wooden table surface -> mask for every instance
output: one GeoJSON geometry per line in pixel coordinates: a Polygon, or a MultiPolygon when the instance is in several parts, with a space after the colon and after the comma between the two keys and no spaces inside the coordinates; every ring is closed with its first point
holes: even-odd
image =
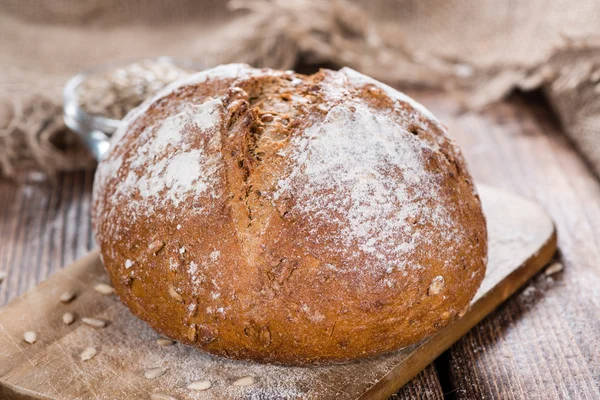
{"type": "MultiPolygon", "coordinates": [[[[477,181],[525,196],[539,202],[554,218],[558,231],[560,259],[566,269],[551,276],[540,274],[397,393],[396,397],[411,399],[600,399],[600,184],[563,134],[551,113],[539,98],[516,96],[483,112],[459,114],[451,96],[426,93],[412,93],[415,97],[426,105],[444,121],[465,152],[471,170],[477,181]]],[[[0,271],[6,271],[8,276],[0,286],[0,306],[45,279],[55,271],[77,259],[94,247],[89,214],[93,171],[61,174],[54,183],[34,174],[26,184],[17,185],[0,179],[0,271]]]]}

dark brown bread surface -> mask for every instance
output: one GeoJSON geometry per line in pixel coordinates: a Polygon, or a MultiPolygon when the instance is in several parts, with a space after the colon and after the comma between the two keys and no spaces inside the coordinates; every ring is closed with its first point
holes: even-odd
{"type": "Polygon", "coordinates": [[[254,69],[244,65],[228,65],[209,70],[177,84],[132,112],[113,140],[112,147],[98,167],[94,188],[93,223],[103,259],[119,297],[138,316],[164,335],[215,354],[238,359],[294,364],[340,362],[391,351],[425,338],[448,324],[468,305],[484,277],[487,254],[486,226],[480,202],[460,151],[441,125],[427,110],[399,92],[350,69],[324,71],[308,76],[287,72],[254,69]]]}

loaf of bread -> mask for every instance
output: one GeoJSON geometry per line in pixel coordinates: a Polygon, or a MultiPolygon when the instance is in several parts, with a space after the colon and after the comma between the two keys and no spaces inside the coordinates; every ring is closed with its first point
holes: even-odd
{"type": "Polygon", "coordinates": [[[216,67],[176,83],[129,114],[97,170],[94,186],[93,225],[104,263],[120,299],[138,316],[161,334],[214,354],[231,358],[298,365],[349,360],[389,352],[426,338],[450,323],[468,306],[484,277],[487,253],[486,225],[480,201],[460,151],[441,123],[424,107],[390,87],[348,68],[305,75],[235,64],[216,67]]]}

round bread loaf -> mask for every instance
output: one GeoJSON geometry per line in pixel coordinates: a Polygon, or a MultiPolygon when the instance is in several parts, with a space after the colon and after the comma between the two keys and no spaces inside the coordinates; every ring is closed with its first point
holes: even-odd
{"type": "Polygon", "coordinates": [[[130,113],[112,141],[112,147],[98,166],[94,186],[93,223],[103,260],[120,299],[139,317],[163,335],[224,357],[289,364],[340,362],[388,352],[419,341],[446,326],[467,307],[484,277],[487,253],[486,226],[479,199],[458,147],[431,113],[404,94],[348,68],[337,71],[323,70],[311,76],[234,64],[208,70],[178,82],[130,113]]]}

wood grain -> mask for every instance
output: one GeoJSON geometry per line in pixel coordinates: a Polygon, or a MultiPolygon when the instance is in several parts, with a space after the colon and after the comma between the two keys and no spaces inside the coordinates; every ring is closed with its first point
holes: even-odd
{"type": "Polygon", "coordinates": [[[465,152],[476,180],[518,193],[536,200],[549,212],[557,225],[559,242],[560,260],[564,265],[564,271],[550,277],[540,275],[455,345],[446,357],[450,375],[444,390],[456,399],[490,398],[513,399],[600,399],[600,185],[564,135],[543,104],[535,97],[516,97],[507,102],[492,107],[480,114],[472,113],[457,115],[447,101],[432,96],[427,103],[448,125],[465,152]]]}
{"type": "MultiPolygon", "coordinates": [[[[549,278],[540,276],[505,304],[400,391],[399,398],[420,399],[460,398],[519,398],[524,391],[530,398],[588,398],[600,388],[600,294],[598,290],[600,277],[600,185],[563,134],[547,107],[537,98],[516,96],[483,112],[459,114],[452,96],[416,92],[410,94],[430,108],[446,123],[464,151],[471,170],[479,181],[521,194],[540,202],[551,214],[557,225],[561,258],[566,270],[549,278]]],[[[56,183],[44,182],[18,186],[0,179],[0,270],[7,270],[10,276],[0,287],[0,306],[47,277],[53,272],[82,256],[92,247],[88,209],[93,172],[78,172],[61,175],[56,183]],[[67,215],[79,215],[79,223],[66,226],[67,215]]]]}
{"type": "Polygon", "coordinates": [[[273,399],[385,399],[395,392],[513,293],[551,259],[556,249],[556,237],[552,221],[539,206],[515,196],[484,187],[479,187],[488,224],[489,260],[485,278],[465,315],[435,335],[422,342],[387,355],[342,365],[303,368],[256,364],[223,359],[180,345],[162,348],[156,345],[157,334],[135,317],[113,296],[102,295],[94,290],[95,284],[108,280],[96,250],[53,276],[0,310],[0,385],[18,393],[27,393],[38,399],[44,398],[58,399],[85,398],[134,400],[156,392],[169,394],[180,400],[205,399],[243,399],[250,398],[273,399]],[[99,318],[110,322],[106,328],[94,329],[78,321],[68,327],[62,323],[61,316],[67,310],[80,317],[99,318]],[[185,385],[198,378],[213,381],[212,390],[195,394],[185,389],[185,385]],[[162,377],[151,381],[143,377],[143,370],[157,366],[168,367],[170,371],[162,377]],[[232,381],[247,374],[257,377],[258,382],[250,388],[237,388],[231,385],[232,381]],[[92,361],[81,361],[78,355],[88,346],[100,348],[99,353],[92,361]],[[69,305],[58,301],[60,294],[68,290],[79,294],[69,305]],[[38,341],[33,344],[22,341],[23,332],[30,330],[38,333],[38,341]]]}
{"type": "Polygon", "coordinates": [[[60,174],[54,182],[37,173],[31,173],[20,178],[25,182],[21,184],[6,180],[0,180],[0,259],[0,271],[6,271],[8,275],[4,283],[0,284],[0,306],[49,277],[54,272],[88,253],[94,245],[92,236],[90,215],[89,211],[93,178],[93,171],[60,174]]]}

